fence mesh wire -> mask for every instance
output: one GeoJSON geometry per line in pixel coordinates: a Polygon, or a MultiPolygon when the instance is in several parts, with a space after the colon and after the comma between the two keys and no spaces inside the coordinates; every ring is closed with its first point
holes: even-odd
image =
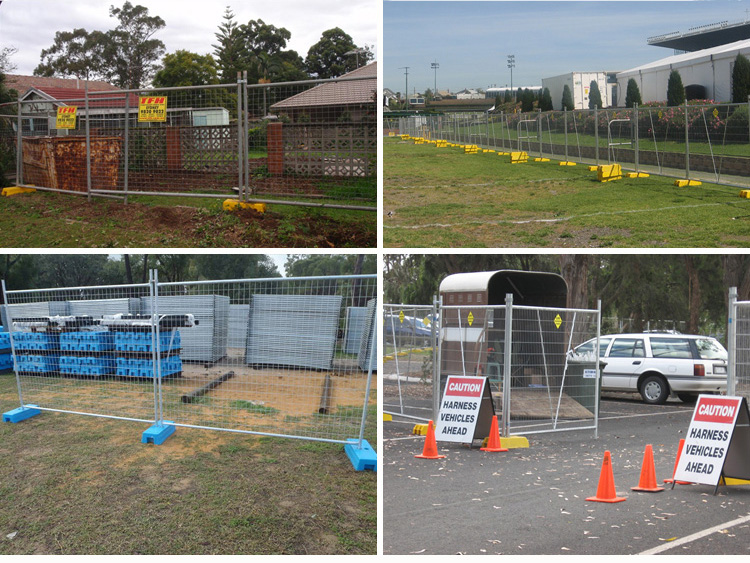
{"type": "Polygon", "coordinates": [[[253,85],[241,81],[236,84],[129,91],[85,92],[57,97],[51,94],[35,95],[20,102],[21,129],[13,117],[0,119],[0,135],[12,158],[20,139],[22,159],[16,158],[17,183],[72,193],[124,196],[135,193],[250,199],[282,198],[281,200],[356,206],[373,206],[376,200],[377,127],[374,71],[358,70],[363,75],[335,80],[253,85]]]}
{"type": "Polygon", "coordinates": [[[734,338],[735,342],[729,342],[730,349],[734,344],[734,396],[744,396],[750,402],[750,302],[737,302],[736,305],[734,319],[734,338]]]}
{"type": "Polygon", "coordinates": [[[525,113],[447,113],[440,115],[423,115],[386,119],[383,130],[433,141],[438,140],[502,151],[525,151],[531,156],[564,160],[593,165],[616,163],[629,170],[745,187],[750,185],[750,103],[736,104],[693,103],[676,107],[648,104],[635,108],[612,108],[593,110],[557,111],[525,113]]]}
{"type": "Polygon", "coordinates": [[[134,286],[7,292],[6,318],[9,327],[21,404],[36,404],[41,408],[223,430],[338,442],[361,438],[367,411],[375,406],[374,390],[376,287],[376,276],[332,277],[146,284],[134,286]]]}

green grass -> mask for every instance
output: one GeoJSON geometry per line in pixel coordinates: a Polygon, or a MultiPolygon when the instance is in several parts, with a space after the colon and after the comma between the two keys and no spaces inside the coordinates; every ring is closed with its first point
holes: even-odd
{"type": "Polygon", "coordinates": [[[742,247],[750,245],[750,201],[739,197],[739,188],[706,184],[698,187],[676,188],[673,179],[655,176],[601,183],[586,165],[560,167],[557,162],[510,164],[508,158],[492,154],[466,155],[458,148],[442,148],[389,139],[384,144],[384,246],[389,247],[742,247]]]}
{"type": "MultiPolygon", "coordinates": [[[[86,198],[46,192],[37,192],[0,198],[0,230],[6,247],[44,248],[177,247],[225,247],[375,247],[377,243],[377,218],[375,212],[331,209],[317,209],[269,204],[265,214],[223,211],[221,199],[178,198],[131,196],[128,204],[95,198],[90,204],[86,198]]],[[[353,201],[357,205],[362,205],[362,201],[353,201]]]]}
{"type": "MultiPolygon", "coordinates": [[[[17,424],[0,424],[0,533],[0,555],[25,554],[375,554],[377,550],[377,480],[375,472],[355,472],[341,445],[180,428],[161,446],[141,444],[140,435],[146,424],[58,413],[46,412],[17,424]]],[[[3,413],[18,406],[14,376],[0,374],[0,408],[3,413]]],[[[375,406],[369,410],[365,436],[371,444],[376,444],[375,406]]]]}

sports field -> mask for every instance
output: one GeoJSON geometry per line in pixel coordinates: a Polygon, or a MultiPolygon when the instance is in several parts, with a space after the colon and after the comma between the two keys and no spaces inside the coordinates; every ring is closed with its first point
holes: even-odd
{"type": "Polygon", "coordinates": [[[750,247],[750,199],[740,197],[741,188],[704,183],[698,186],[676,187],[674,178],[655,176],[600,182],[587,165],[560,166],[559,161],[533,162],[533,154],[527,163],[511,164],[510,157],[491,153],[466,154],[458,147],[437,148],[434,144],[416,144],[411,140],[390,137],[384,140],[383,201],[384,247],[568,247],[587,248],[612,247],[750,247]]]}

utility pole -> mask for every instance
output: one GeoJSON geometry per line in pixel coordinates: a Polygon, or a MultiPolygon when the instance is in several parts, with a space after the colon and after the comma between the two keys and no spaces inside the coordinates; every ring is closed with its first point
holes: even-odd
{"type": "Polygon", "coordinates": [[[507,65],[510,70],[510,74],[511,80],[510,82],[511,92],[513,94],[513,98],[515,101],[515,93],[513,90],[513,69],[515,66],[515,55],[511,54],[507,56],[507,65]]]}
{"type": "Polygon", "coordinates": [[[406,104],[405,108],[407,111],[409,106],[408,95],[408,69],[411,67],[398,67],[405,70],[406,84],[405,88],[406,104]]]}
{"type": "Polygon", "coordinates": [[[439,63],[435,62],[431,63],[431,67],[434,71],[434,77],[435,75],[434,83],[434,87],[433,96],[434,98],[437,94],[437,90],[436,79],[437,70],[439,67],[439,63]]]}

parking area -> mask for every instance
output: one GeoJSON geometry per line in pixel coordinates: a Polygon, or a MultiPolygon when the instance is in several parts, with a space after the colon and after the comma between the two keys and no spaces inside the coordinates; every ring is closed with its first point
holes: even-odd
{"type": "MultiPolygon", "coordinates": [[[[417,459],[413,456],[422,452],[425,437],[412,434],[415,421],[395,416],[391,422],[383,422],[383,549],[385,554],[477,554],[542,555],[577,554],[602,555],[654,553],[703,555],[708,554],[750,554],[750,546],[746,541],[750,527],[750,485],[721,486],[716,496],[713,487],[702,485],[679,485],[654,494],[631,491],[638,484],[646,445],[652,444],[657,482],[671,477],[680,439],[685,437],[694,407],[673,398],[663,405],[647,405],[635,394],[607,394],[601,401],[598,439],[591,430],[527,435],[531,447],[493,454],[455,444],[438,443],[439,452],[447,457],[437,460],[417,459]],[[610,450],[617,497],[626,497],[626,501],[613,504],[585,501],[596,494],[604,452],[610,450]]],[[[424,388],[424,396],[406,400],[405,411],[429,417],[431,412],[430,385],[418,384],[414,389],[424,388]]],[[[384,400],[385,410],[405,399],[394,399],[392,383],[385,381],[384,400]]]]}

